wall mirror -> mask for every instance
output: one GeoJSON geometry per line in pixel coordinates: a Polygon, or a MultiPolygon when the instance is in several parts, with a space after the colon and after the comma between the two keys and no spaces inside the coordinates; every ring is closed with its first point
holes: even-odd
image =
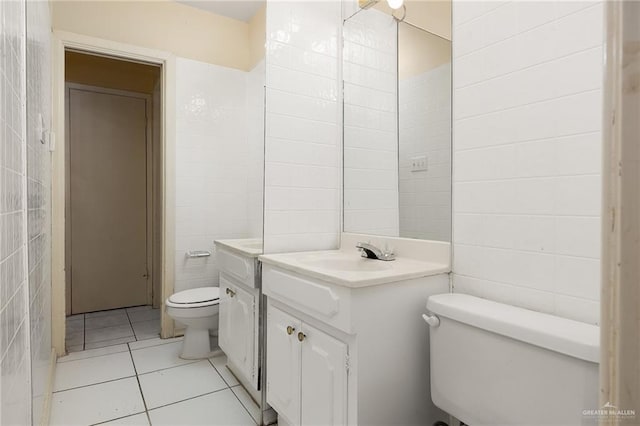
{"type": "MultiPolygon", "coordinates": [[[[424,11],[416,1],[406,5],[406,12],[416,24],[394,18],[384,1],[371,7],[360,10],[344,22],[343,76],[344,80],[344,153],[343,174],[344,196],[343,227],[346,232],[443,241],[451,241],[451,41],[417,26],[424,11]]],[[[404,13],[401,9],[393,13],[399,17],[404,13]]]]}

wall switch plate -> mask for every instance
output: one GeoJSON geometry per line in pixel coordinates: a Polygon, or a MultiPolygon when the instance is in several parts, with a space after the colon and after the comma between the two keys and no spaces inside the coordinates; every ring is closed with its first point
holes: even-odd
{"type": "Polygon", "coordinates": [[[413,157],[410,159],[411,163],[411,171],[414,172],[423,171],[427,171],[428,169],[428,160],[426,155],[424,156],[419,156],[413,157]]]}

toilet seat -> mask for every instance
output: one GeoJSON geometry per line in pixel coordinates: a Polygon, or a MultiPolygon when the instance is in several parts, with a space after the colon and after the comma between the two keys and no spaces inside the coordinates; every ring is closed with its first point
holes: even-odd
{"type": "Polygon", "coordinates": [[[166,300],[166,306],[174,308],[187,308],[185,309],[211,306],[219,304],[219,287],[203,287],[199,288],[191,289],[179,292],[172,295],[166,300]]]}

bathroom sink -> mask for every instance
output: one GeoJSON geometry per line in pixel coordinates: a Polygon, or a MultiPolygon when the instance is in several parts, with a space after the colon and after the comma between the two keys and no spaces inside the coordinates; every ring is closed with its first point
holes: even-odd
{"type": "Polygon", "coordinates": [[[392,265],[387,262],[356,257],[352,258],[344,258],[344,256],[331,256],[315,257],[300,259],[300,263],[309,267],[348,272],[368,272],[381,271],[391,269],[392,265]]]}
{"type": "Polygon", "coordinates": [[[394,261],[386,261],[363,258],[355,248],[356,243],[354,242],[345,249],[260,255],[259,260],[265,265],[272,265],[296,273],[316,278],[347,287],[356,288],[395,282],[449,272],[449,263],[425,261],[399,255],[394,261]]]}

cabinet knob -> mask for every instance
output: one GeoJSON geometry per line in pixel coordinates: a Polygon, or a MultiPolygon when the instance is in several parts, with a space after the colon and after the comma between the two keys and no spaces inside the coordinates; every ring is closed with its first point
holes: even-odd
{"type": "Polygon", "coordinates": [[[298,334],[298,340],[301,342],[305,339],[306,335],[304,333],[300,332],[298,334]]]}
{"type": "Polygon", "coordinates": [[[229,288],[226,288],[226,294],[229,295],[231,296],[229,297],[234,297],[236,293],[229,288]]]}
{"type": "Polygon", "coordinates": [[[286,330],[288,335],[292,335],[295,330],[295,328],[291,326],[287,326],[287,329],[286,330]]]}

